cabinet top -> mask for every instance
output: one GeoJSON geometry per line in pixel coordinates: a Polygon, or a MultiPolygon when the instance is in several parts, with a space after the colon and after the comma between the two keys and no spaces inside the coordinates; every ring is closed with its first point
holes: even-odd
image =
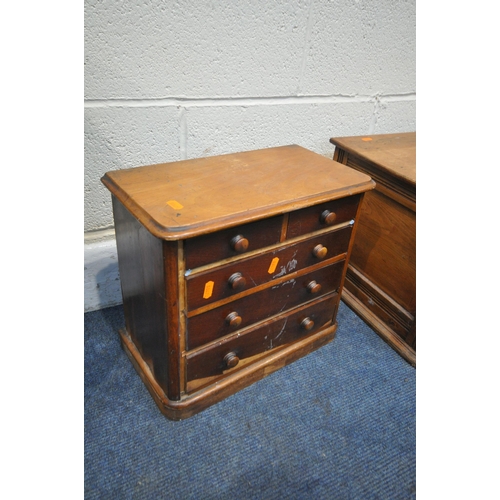
{"type": "Polygon", "coordinates": [[[356,136],[331,138],[330,142],[336,146],[350,153],[358,156],[376,165],[390,174],[397,176],[411,184],[416,185],[416,132],[410,132],[408,133],[386,134],[363,136],[356,136]]]}
{"type": "Polygon", "coordinates": [[[187,238],[316,204],[373,189],[375,184],[369,176],[299,146],[291,145],[259,150],[145,166],[108,172],[100,179],[116,198],[155,236],[168,240],[187,238]]]}

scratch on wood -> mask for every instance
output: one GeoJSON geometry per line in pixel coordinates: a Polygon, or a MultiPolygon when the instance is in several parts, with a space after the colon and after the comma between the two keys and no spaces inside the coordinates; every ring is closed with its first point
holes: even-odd
{"type": "Polygon", "coordinates": [[[280,266],[280,272],[277,274],[273,275],[273,279],[280,277],[295,269],[297,266],[298,262],[295,258],[297,251],[295,251],[290,260],[284,265],[280,266]]]}
{"type": "Polygon", "coordinates": [[[273,339],[271,339],[271,349],[272,347],[272,343],[274,339],[276,341],[282,334],[285,329],[287,324],[288,318],[286,318],[283,326],[277,336],[273,339]]]}
{"type": "Polygon", "coordinates": [[[293,259],[289,261],[286,266],[288,271],[294,270],[296,268],[297,264],[297,260],[293,259]]]}
{"type": "Polygon", "coordinates": [[[286,275],[286,270],[285,266],[281,266],[281,269],[279,273],[273,276],[273,279],[283,276],[285,273],[286,275]]]}

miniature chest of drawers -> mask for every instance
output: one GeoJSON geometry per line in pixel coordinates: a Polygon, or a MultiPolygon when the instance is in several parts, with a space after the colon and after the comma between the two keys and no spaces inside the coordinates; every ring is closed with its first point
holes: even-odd
{"type": "Polygon", "coordinates": [[[376,181],[376,188],[365,196],[362,210],[359,217],[359,225],[346,277],[343,299],[356,313],[365,319],[381,337],[412,365],[416,367],[416,133],[385,134],[368,136],[332,138],[331,142],[336,145],[333,159],[370,176],[376,181]]]}
{"type": "Polygon", "coordinates": [[[125,321],[124,329],[119,332],[124,349],[163,414],[174,421],[187,418],[331,341],[337,329],[336,315],[362,198],[375,184],[370,177],[298,146],[292,145],[261,150],[147,166],[108,172],[101,180],[112,194],[113,209],[125,321]]]}

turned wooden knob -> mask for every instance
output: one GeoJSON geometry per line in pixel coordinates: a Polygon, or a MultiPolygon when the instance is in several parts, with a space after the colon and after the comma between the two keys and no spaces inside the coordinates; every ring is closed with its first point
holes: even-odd
{"type": "Polygon", "coordinates": [[[239,252],[243,252],[247,250],[249,245],[249,243],[248,239],[247,239],[241,235],[238,235],[231,239],[230,244],[234,251],[239,252]]]}
{"type": "Polygon", "coordinates": [[[318,293],[321,289],[321,285],[315,281],[314,280],[307,284],[307,289],[310,293],[314,294],[318,293]]]}
{"type": "Polygon", "coordinates": [[[330,225],[334,223],[336,219],[336,213],[328,210],[326,210],[321,213],[320,219],[321,223],[328,225],[330,225]]]}
{"type": "Polygon", "coordinates": [[[233,290],[239,290],[243,289],[246,285],[246,279],[240,274],[242,273],[233,273],[235,274],[231,275],[228,281],[230,286],[233,290]]]}
{"type": "Polygon", "coordinates": [[[307,317],[301,322],[300,326],[305,330],[310,331],[314,326],[314,321],[312,320],[308,317],[307,317]]]}
{"type": "Polygon", "coordinates": [[[313,254],[316,258],[321,259],[322,259],[326,256],[328,251],[327,248],[320,244],[319,244],[315,246],[313,250],[313,254]]]}
{"type": "Polygon", "coordinates": [[[237,312],[231,312],[225,319],[231,328],[235,328],[239,327],[242,321],[242,319],[238,314],[237,312]]]}
{"type": "Polygon", "coordinates": [[[239,362],[239,358],[237,356],[234,352],[229,352],[231,353],[226,354],[223,359],[224,363],[227,368],[232,368],[236,366],[239,362]]]}

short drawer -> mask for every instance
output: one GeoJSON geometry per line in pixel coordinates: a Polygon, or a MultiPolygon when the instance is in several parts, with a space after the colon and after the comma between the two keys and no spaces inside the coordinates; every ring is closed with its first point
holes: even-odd
{"type": "Polygon", "coordinates": [[[209,271],[193,275],[188,275],[186,279],[187,291],[187,306],[190,311],[218,300],[227,298],[280,277],[303,269],[347,252],[352,229],[351,225],[340,229],[319,235],[297,243],[276,248],[272,251],[216,268],[209,271]]]}
{"type": "Polygon", "coordinates": [[[287,231],[286,238],[289,239],[315,231],[327,228],[329,226],[340,224],[355,219],[358,205],[360,200],[360,195],[355,195],[302,209],[290,213],[287,231]]]}
{"type": "Polygon", "coordinates": [[[197,267],[228,258],[243,254],[250,251],[255,250],[279,243],[281,237],[283,217],[277,216],[236,227],[185,240],[184,245],[184,252],[186,265],[186,269],[193,269],[197,267]]]}
{"type": "Polygon", "coordinates": [[[265,289],[203,313],[192,317],[187,320],[187,349],[193,349],[221,337],[250,326],[256,322],[267,318],[339,289],[345,261],[343,260],[333,264],[265,289]]]}
{"type": "Polygon", "coordinates": [[[338,294],[334,293],[307,306],[294,309],[287,315],[283,315],[260,324],[253,329],[249,329],[238,335],[224,338],[219,342],[186,354],[187,381],[221,374],[225,371],[238,365],[239,361],[252,356],[295,341],[301,338],[319,331],[332,323],[338,303],[338,294]]]}

